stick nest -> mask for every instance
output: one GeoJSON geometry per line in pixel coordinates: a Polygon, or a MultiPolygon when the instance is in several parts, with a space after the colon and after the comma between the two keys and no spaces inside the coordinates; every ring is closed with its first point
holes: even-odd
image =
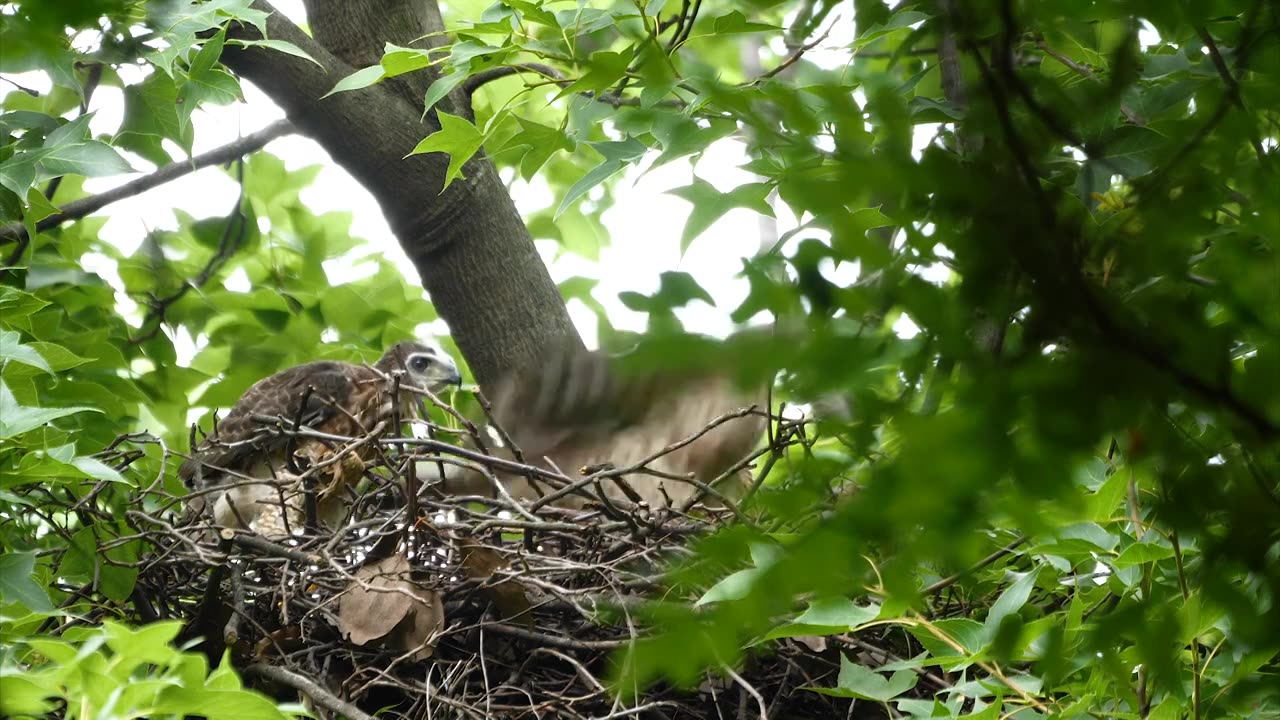
{"type": "MultiPolygon", "coordinates": [[[[606,501],[596,485],[581,489],[598,500],[577,511],[546,505],[533,512],[505,497],[447,497],[417,479],[419,462],[460,462],[434,439],[354,438],[384,447],[351,497],[350,522],[339,531],[292,529],[289,536],[269,538],[252,532],[219,528],[182,510],[181,498],[163,491],[164,473],[128,498],[125,519],[143,542],[130,601],[82,615],[61,628],[123,615],[137,623],[178,618],[186,624],[178,642],[191,642],[215,664],[226,654],[251,685],[282,700],[301,699],[320,717],[458,718],[550,718],[855,717],[851,701],[806,690],[835,686],[842,648],[861,647],[854,660],[873,667],[894,658],[893,651],[856,639],[799,638],[764,645],[738,669],[707,674],[697,688],[653,686],[628,695],[609,685],[631,642],[651,632],[642,609],[648,599],[692,602],[704,588],[677,589],[664,581],[663,566],[690,553],[688,543],[736,521],[737,508],[711,509],[699,504],[685,511],[606,501]]],[[[98,496],[120,486],[105,482],[71,508],[84,524],[119,521],[119,506],[98,496]]],[[[98,457],[121,469],[143,455],[140,445],[159,442],[148,436],[126,436],[98,457]]],[[[799,437],[781,421],[770,437],[776,451],[799,437]]],[[[81,599],[95,595],[91,587],[79,589],[81,599]]],[[[282,418],[275,431],[291,432],[282,418]]],[[[553,486],[573,483],[563,475],[553,486]]],[[[99,553],[111,563],[109,547],[99,553]]]]}

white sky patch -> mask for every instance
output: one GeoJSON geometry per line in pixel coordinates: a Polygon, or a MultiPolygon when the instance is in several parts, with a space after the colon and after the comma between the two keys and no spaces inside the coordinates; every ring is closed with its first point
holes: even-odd
{"type": "Polygon", "coordinates": [[[920,328],[907,314],[903,313],[895,322],[893,326],[894,331],[901,339],[910,339],[919,334],[920,328]]]}
{"type": "Polygon", "coordinates": [[[1154,27],[1147,20],[1139,20],[1138,41],[1143,48],[1148,48],[1159,45],[1163,42],[1159,34],[1154,27]]]}

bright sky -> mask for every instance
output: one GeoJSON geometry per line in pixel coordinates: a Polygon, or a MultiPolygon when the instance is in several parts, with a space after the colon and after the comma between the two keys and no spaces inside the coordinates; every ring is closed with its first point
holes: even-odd
{"type": "MultiPolygon", "coordinates": [[[[702,235],[682,257],[678,244],[690,206],[665,191],[691,183],[693,173],[724,191],[754,178],[738,167],[746,161],[741,144],[725,140],[712,147],[694,166],[688,161],[675,161],[646,174],[648,163],[624,173],[614,206],[603,215],[611,240],[597,262],[567,254],[556,257],[556,243],[538,240],[539,249],[557,283],[577,275],[600,280],[593,296],[605,307],[615,327],[643,330],[646,316],[626,309],[617,298],[622,291],[655,292],[661,272],[676,269],[691,273],[717,301],[715,308],[698,302],[678,313],[690,331],[722,335],[733,329],[728,316],[747,294],[746,281],[737,277],[742,259],[760,250],[760,217],[747,210],[733,210],[702,235]]],[[[272,141],[265,149],[281,158],[290,170],[318,163],[324,166],[315,183],[302,193],[302,200],[317,211],[346,210],[353,214],[352,234],[370,243],[364,254],[379,253],[391,260],[417,283],[416,273],[398,245],[372,196],[312,141],[297,135],[272,141]]],[[[208,168],[146,193],[110,206],[101,213],[109,218],[101,237],[130,253],[150,230],[176,227],[173,209],[180,209],[198,218],[225,215],[237,196],[234,182],[218,169],[208,168]]],[[[203,109],[194,116],[196,154],[214,149],[283,117],[283,112],[247,81],[243,84],[247,103],[203,109]]],[[[119,126],[123,111],[121,90],[100,86],[93,99],[95,133],[112,134],[119,126]]],[[[829,39],[805,57],[832,67],[847,62],[853,23],[840,21],[829,39]]],[[[515,182],[511,191],[523,215],[559,201],[537,177],[533,183],[515,182]]],[[[569,311],[587,345],[596,346],[596,320],[586,306],[571,301],[569,311]]],[[[370,263],[334,263],[326,267],[331,283],[339,284],[373,271],[370,263]]],[[[87,258],[87,267],[119,286],[113,263],[103,256],[87,258]]],[[[301,0],[276,0],[275,7],[296,22],[305,19],[301,0]]],[[[85,190],[96,193],[133,178],[128,176],[88,180],[85,190]]],[[[185,363],[197,349],[189,337],[176,338],[180,362],[185,363]]],[[[778,203],[778,232],[784,232],[796,226],[796,219],[778,203]]],[[[44,76],[35,73],[14,79],[38,90],[48,88],[44,76]]],[[[856,268],[847,266],[827,273],[836,282],[848,282],[856,276],[856,268]]],[[[917,127],[917,146],[927,143],[937,129],[933,126],[917,127]]],[[[229,277],[228,288],[249,290],[246,277],[229,277]]],[[[136,156],[127,155],[136,168],[147,173],[153,166],[136,156]]],[[[128,83],[143,78],[135,67],[121,70],[128,83]]],[[[898,329],[903,335],[915,333],[914,325],[904,316],[898,329]]],[[[926,271],[936,281],[946,277],[945,268],[931,268],[926,271]]],[[[448,332],[442,326],[428,329],[432,332],[448,332]]],[[[126,309],[132,302],[118,294],[126,309]]]]}

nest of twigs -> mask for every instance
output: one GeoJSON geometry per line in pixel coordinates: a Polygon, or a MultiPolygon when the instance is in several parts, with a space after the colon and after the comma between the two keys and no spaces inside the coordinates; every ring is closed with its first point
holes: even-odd
{"type": "MultiPolygon", "coordinates": [[[[650,687],[630,697],[609,686],[614,664],[630,642],[652,631],[633,611],[656,594],[675,601],[661,574],[665,562],[687,552],[689,541],[732,522],[730,511],[697,506],[686,512],[601,501],[573,511],[545,505],[533,513],[503,497],[445,497],[417,479],[417,463],[441,458],[442,443],[381,439],[388,449],[352,496],[351,521],[340,531],[293,529],[291,535],[277,538],[213,527],[206,518],[183,517],[180,501],[154,486],[132,502],[126,518],[146,542],[132,599],[138,622],[179,618],[186,623],[179,642],[192,642],[216,664],[226,653],[251,685],[282,700],[301,699],[321,717],[459,718],[551,718],[854,717],[851,700],[817,694],[805,688],[835,686],[841,654],[853,648],[865,664],[878,665],[894,655],[862,641],[784,640],[749,658],[744,667],[708,675],[698,688],[650,687]]],[[[78,513],[98,512],[82,501],[78,513]]],[[[867,706],[878,718],[884,709],[867,706]]]]}

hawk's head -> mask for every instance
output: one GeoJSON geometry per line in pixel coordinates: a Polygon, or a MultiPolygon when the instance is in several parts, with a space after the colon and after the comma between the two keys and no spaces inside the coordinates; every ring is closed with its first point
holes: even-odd
{"type": "Polygon", "coordinates": [[[461,385],[461,376],[454,360],[440,348],[420,342],[409,341],[398,343],[389,349],[375,365],[377,369],[385,373],[393,372],[398,370],[406,373],[406,379],[409,384],[424,387],[433,392],[440,390],[448,385],[461,385]]]}

